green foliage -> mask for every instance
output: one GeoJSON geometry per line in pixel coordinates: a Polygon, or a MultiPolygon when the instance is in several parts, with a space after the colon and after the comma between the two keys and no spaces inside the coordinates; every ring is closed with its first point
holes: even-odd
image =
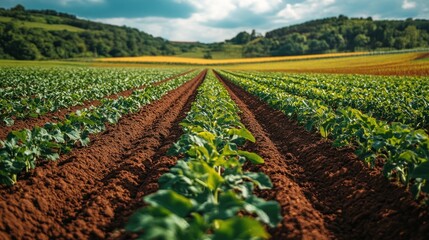
{"type": "Polygon", "coordinates": [[[244,172],[243,166],[247,160],[257,164],[263,163],[263,159],[255,153],[238,150],[238,146],[249,140],[254,142],[255,138],[241,123],[237,113],[238,109],[218,80],[210,73],[198,90],[198,94],[186,118],[182,121],[181,125],[185,133],[178,142],[174,144],[169,153],[183,157],[178,163],[159,179],[160,191],[143,198],[149,205],[133,215],[125,228],[129,231],[138,232],[141,239],[268,239],[269,235],[262,224],[274,227],[281,220],[279,203],[272,201],[266,201],[253,195],[254,188],[267,189],[273,187],[270,179],[263,173],[244,172]]]}
{"type": "Polygon", "coordinates": [[[141,106],[149,103],[160,98],[168,92],[176,88],[196,76],[196,72],[181,76],[156,86],[149,86],[141,90],[135,90],[132,95],[126,98],[120,97],[117,99],[103,99],[102,104],[95,108],[92,107],[67,115],[63,121],[56,123],[47,123],[42,127],[36,127],[31,130],[26,129],[9,133],[5,141],[0,141],[0,183],[10,185],[16,183],[18,174],[24,170],[27,171],[36,167],[40,160],[57,160],[61,154],[68,152],[75,146],[88,146],[90,139],[90,134],[98,133],[104,131],[106,123],[114,124],[124,115],[138,111],[141,106]]]}
{"type": "Polygon", "coordinates": [[[266,33],[265,37],[258,41],[254,42],[243,42],[245,45],[243,51],[244,56],[250,57],[280,55],[296,55],[314,53],[374,50],[381,49],[396,49],[423,48],[428,47],[429,35],[428,20],[414,20],[410,19],[405,21],[395,20],[377,20],[375,21],[370,18],[349,18],[341,15],[338,17],[334,17],[316,20],[311,21],[274,30],[266,33]]]}
{"type": "Polygon", "coordinates": [[[28,60],[39,59],[52,59],[82,57],[94,57],[156,55],[174,55],[179,49],[163,39],[157,38],[133,28],[125,27],[121,27],[78,19],[72,15],[63,13],[59,13],[52,10],[25,10],[22,6],[18,6],[9,10],[1,9],[0,14],[0,58],[11,58],[28,60]]]}
{"type": "MultiPolygon", "coordinates": [[[[385,160],[383,172],[386,177],[397,179],[410,189],[417,200],[421,197],[420,193],[425,192],[424,198],[428,203],[429,183],[429,170],[428,166],[429,156],[429,137],[426,131],[422,129],[417,130],[406,124],[395,122],[389,123],[372,117],[350,106],[355,100],[357,105],[369,106],[368,111],[376,112],[387,105],[392,105],[396,95],[388,94],[394,92],[395,88],[399,88],[398,93],[408,95],[404,91],[403,82],[394,82],[390,90],[382,89],[387,92],[385,103],[372,103],[372,94],[378,98],[384,95],[383,91],[371,89],[371,85],[358,78],[346,80],[344,87],[345,92],[353,92],[354,85],[362,85],[355,90],[361,95],[365,94],[367,98],[336,95],[335,90],[342,89],[342,83],[336,82],[336,86],[329,86],[316,77],[314,87],[311,79],[307,80],[305,75],[295,75],[296,79],[290,78],[276,78],[274,73],[270,74],[246,73],[235,73],[219,72],[224,77],[265,101],[273,107],[282,111],[287,115],[295,118],[309,130],[317,129],[324,138],[330,137],[335,147],[355,146],[358,157],[373,167],[379,157],[385,160]]],[[[409,103],[415,99],[421,97],[419,89],[413,92],[413,88],[407,88],[408,92],[414,95],[413,99],[406,99],[405,105],[416,106],[409,103]]],[[[427,114],[427,105],[423,105],[412,112],[427,114]]],[[[389,81],[384,82],[378,76],[375,85],[389,86],[389,81]]],[[[397,112],[399,104],[394,106],[397,112]]]]}
{"type": "Polygon", "coordinates": [[[161,70],[151,69],[141,70],[131,69],[123,70],[104,68],[106,69],[84,68],[47,68],[25,67],[2,67],[0,71],[0,120],[7,125],[13,125],[13,119],[22,119],[41,116],[49,112],[53,112],[59,109],[73,106],[81,104],[85,101],[100,99],[108,95],[150,84],[172,76],[180,72],[177,70],[161,70]]]}

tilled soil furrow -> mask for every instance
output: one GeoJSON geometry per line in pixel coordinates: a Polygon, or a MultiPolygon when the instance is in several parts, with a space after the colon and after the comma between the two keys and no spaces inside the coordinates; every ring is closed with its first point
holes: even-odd
{"type": "MultiPolygon", "coordinates": [[[[6,126],[1,123],[0,128],[0,139],[5,139],[10,132],[27,128],[27,129],[31,129],[37,126],[42,126],[48,122],[56,122],[60,121],[64,119],[66,115],[91,106],[99,106],[102,102],[99,100],[88,100],[81,104],[83,105],[72,106],[68,108],[63,108],[56,111],[48,113],[42,116],[35,118],[19,119],[15,120],[14,125],[10,126],[6,126]]],[[[126,97],[130,96],[134,90],[146,88],[144,84],[143,86],[127,90],[114,94],[109,95],[104,97],[106,99],[116,99],[121,96],[126,97]]],[[[169,80],[173,79],[186,74],[192,71],[192,70],[174,76],[163,80],[154,84],[157,85],[169,80]]]]}
{"type": "Polygon", "coordinates": [[[136,196],[140,185],[145,175],[147,164],[143,160],[150,160],[156,149],[162,145],[159,138],[165,138],[171,125],[195,91],[203,76],[203,74],[171,92],[158,101],[143,107],[140,112],[123,118],[115,125],[109,125],[105,132],[94,137],[91,146],[74,150],[71,154],[63,157],[56,163],[50,163],[36,169],[30,173],[28,179],[22,179],[13,187],[0,189],[1,194],[0,211],[2,218],[0,222],[0,236],[4,235],[19,239],[78,238],[102,238],[104,234],[101,229],[117,217],[116,208],[124,207],[130,199],[136,196]],[[125,160],[127,151],[132,151],[140,147],[139,153],[129,155],[125,160]],[[145,142],[141,140],[147,137],[153,136],[154,140],[145,142]],[[163,122],[164,117],[168,118],[163,122]]]}
{"type": "MultiPolygon", "coordinates": [[[[285,160],[285,169],[294,181],[298,183],[308,200],[322,215],[327,228],[334,234],[333,238],[338,239],[425,239],[429,234],[429,215],[427,210],[417,204],[407,190],[392,183],[382,176],[379,169],[369,169],[355,155],[351,149],[339,149],[333,148],[330,141],[322,139],[318,134],[308,132],[296,123],[287,118],[282,112],[274,110],[264,103],[232,83],[225,81],[230,90],[237,96],[256,118],[257,123],[261,125],[271,141],[275,144],[285,160]]],[[[274,183],[278,182],[276,173],[268,172],[274,183]]],[[[278,198],[281,203],[296,196],[285,196],[283,200],[278,198]]],[[[303,221],[307,220],[307,216],[301,216],[303,221]]],[[[246,110],[242,116],[246,120],[246,110]]],[[[252,130],[252,123],[248,127],[252,130]]]]}
{"type": "Polygon", "coordinates": [[[130,203],[139,193],[139,187],[148,177],[152,177],[152,174],[147,174],[152,170],[153,164],[158,160],[154,155],[166,154],[165,145],[169,146],[180,136],[172,137],[172,127],[183,119],[179,117],[182,112],[186,111],[185,106],[193,100],[193,96],[197,87],[201,81],[193,82],[192,88],[182,92],[180,96],[167,103],[171,106],[167,108],[159,108],[154,122],[141,132],[142,135],[131,143],[131,146],[127,146],[125,153],[121,153],[120,163],[115,166],[100,182],[101,186],[92,189],[89,199],[84,201],[81,208],[76,210],[76,216],[70,223],[65,226],[65,232],[68,234],[62,237],[67,238],[77,238],[81,239],[88,236],[98,238],[105,238],[106,234],[105,227],[111,223],[113,219],[124,213],[117,209],[125,209],[130,210],[130,203]]]}
{"type": "Polygon", "coordinates": [[[161,176],[169,171],[171,167],[173,167],[177,160],[177,157],[167,156],[167,153],[172,144],[178,140],[183,133],[181,126],[179,124],[186,116],[191,107],[192,102],[195,100],[196,94],[195,91],[186,103],[175,119],[175,121],[171,121],[171,129],[162,136],[162,140],[150,160],[144,162],[146,169],[144,177],[139,182],[138,190],[134,191],[136,193],[130,201],[128,201],[126,207],[116,209],[121,213],[111,224],[107,226],[105,231],[108,239],[127,239],[134,238],[134,235],[124,231],[125,224],[127,223],[129,216],[135,212],[139,208],[144,206],[143,197],[155,192],[159,189],[158,181],[161,176]]]}
{"type": "Polygon", "coordinates": [[[243,95],[227,87],[231,97],[236,103],[242,112],[240,113],[242,122],[252,133],[256,139],[256,144],[246,144],[246,150],[257,153],[264,158],[265,163],[259,166],[248,166],[254,171],[262,171],[270,177],[274,185],[273,189],[258,192],[258,195],[267,199],[272,199],[278,201],[281,206],[281,211],[283,218],[279,226],[271,231],[273,239],[329,239],[333,236],[325,226],[324,220],[322,214],[313,207],[311,203],[306,197],[300,186],[294,180],[293,175],[287,164],[288,158],[282,155],[261,126],[251,109],[241,100],[243,95]]]}

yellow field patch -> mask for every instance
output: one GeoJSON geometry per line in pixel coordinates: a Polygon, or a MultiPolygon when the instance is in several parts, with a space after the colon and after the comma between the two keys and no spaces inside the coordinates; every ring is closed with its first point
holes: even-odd
{"type": "Polygon", "coordinates": [[[252,58],[230,59],[207,59],[189,58],[170,56],[153,56],[131,57],[104,58],[97,59],[96,61],[111,62],[123,62],[146,63],[162,63],[185,64],[208,65],[238,64],[243,63],[254,63],[273,62],[284,61],[299,60],[310,59],[331,58],[351,56],[357,56],[367,54],[367,52],[355,52],[351,53],[341,53],[323,54],[309,55],[293,56],[271,57],[252,58]]]}

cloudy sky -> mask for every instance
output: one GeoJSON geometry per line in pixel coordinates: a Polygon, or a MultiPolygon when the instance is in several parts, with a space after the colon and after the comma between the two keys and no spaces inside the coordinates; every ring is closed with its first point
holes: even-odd
{"type": "Polygon", "coordinates": [[[117,25],[125,25],[137,28],[156,36],[160,36],[169,40],[211,42],[222,41],[233,37],[239,32],[244,30],[249,31],[253,29],[261,33],[281,27],[303,22],[309,20],[326,17],[337,16],[341,14],[351,17],[366,17],[371,16],[375,19],[382,19],[429,18],[429,0],[424,0],[0,0],[0,7],[8,8],[21,4],[30,9],[52,9],[62,12],[74,14],[79,17],[117,25]]]}

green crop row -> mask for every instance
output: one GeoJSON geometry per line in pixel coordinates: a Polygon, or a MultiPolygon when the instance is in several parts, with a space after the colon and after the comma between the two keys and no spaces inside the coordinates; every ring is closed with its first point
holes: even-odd
{"type": "Polygon", "coordinates": [[[160,98],[167,93],[183,84],[196,76],[197,71],[189,74],[179,77],[156,86],[149,86],[140,90],[135,90],[128,98],[120,97],[117,99],[104,99],[99,107],[92,107],[67,115],[63,121],[56,123],[47,123],[42,127],[35,127],[31,130],[26,129],[17,131],[13,131],[9,133],[5,141],[0,141],[0,183],[10,185],[16,183],[17,177],[23,170],[27,171],[36,167],[39,160],[55,160],[59,158],[61,154],[69,152],[75,145],[86,146],[90,143],[89,135],[104,131],[106,123],[116,123],[124,115],[138,111],[140,107],[160,98]]]}
{"type": "Polygon", "coordinates": [[[145,70],[131,69],[123,70],[119,69],[73,68],[63,68],[9,67],[0,69],[0,121],[8,125],[13,125],[15,119],[22,119],[41,116],[49,112],[53,112],[59,109],[81,104],[85,101],[90,100],[98,100],[108,95],[154,83],[179,73],[179,70],[169,70],[143,69],[145,70]]]}
{"type": "Polygon", "coordinates": [[[273,227],[281,220],[279,203],[272,201],[266,201],[253,195],[254,188],[267,189],[273,187],[269,177],[262,173],[244,171],[243,166],[247,160],[257,165],[263,163],[263,159],[255,153],[239,150],[239,146],[248,141],[255,142],[255,139],[240,121],[238,114],[239,110],[218,80],[210,72],[203,84],[199,87],[197,97],[185,119],[181,123],[184,133],[179,140],[170,149],[169,154],[177,155],[182,157],[170,171],[159,178],[160,190],[144,198],[148,206],[137,211],[131,218],[126,227],[128,231],[139,233],[141,239],[214,239],[218,240],[241,239],[265,239],[269,237],[263,224],[273,227]]]}
{"type": "Polygon", "coordinates": [[[382,76],[348,75],[320,74],[293,74],[263,73],[229,72],[229,73],[240,77],[249,77],[256,82],[278,88],[291,94],[303,97],[307,99],[317,99],[322,101],[334,109],[348,107],[352,107],[378,119],[390,122],[400,122],[418,128],[425,128],[429,127],[429,79],[421,77],[404,77],[382,76]]]}
{"type": "Polygon", "coordinates": [[[280,110],[288,116],[296,119],[309,130],[316,128],[324,138],[330,137],[335,147],[349,146],[353,145],[357,147],[356,154],[363,160],[373,166],[377,158],[385,159],[383,170],[385,176],[391,178],[395,177],[408,187],[417,199],[421,196],[421,192],[429,193],[429,137],[423,129],[416,130],[409,126],[396,122],[388,124],[387,122],[381,121],[367,115],[354,108],[348,107],[333,109],[320,100],[306,98],[291,94],[284,90],[254,81],[251,77],[240,77],[224,72],[218,72],[222,77],[236,84],[267,103],[274,108],[280,110]]]}

